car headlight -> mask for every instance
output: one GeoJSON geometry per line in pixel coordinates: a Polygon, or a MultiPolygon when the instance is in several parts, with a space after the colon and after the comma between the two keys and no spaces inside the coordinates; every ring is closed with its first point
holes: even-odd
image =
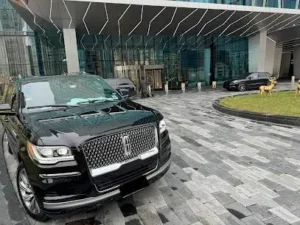
{"type": "Polygon", "coordinates": [[[239,82],[237,81],[233,81],[230,83],[236,84],[239,82]]]}
{"type": "Polygon", "coordinates": [[[159,129],[161,135],[166,129],[166,122],[163,120],[162,119],[159,123],[159,129]]]}
{"type": "Polygon", "coordinates": [[[59,162],[66,161],[70,161],[74,160],[74,156],[73,156],[71,151],[68,147],[62,146],[46,146],[40,147],[42,146],[36,146],[28,142],[27,145],[27,149],[30,157],[34,160],[41,164],[45,164],[50,165],[55,164],[59,162]]]}

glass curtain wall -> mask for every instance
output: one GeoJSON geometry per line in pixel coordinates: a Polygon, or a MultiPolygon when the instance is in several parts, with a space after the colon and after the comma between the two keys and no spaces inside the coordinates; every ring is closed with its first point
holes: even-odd
{"type": "Polygon", "coordinates": [[[26,75],[30,75],[38,73],[38,67],[35,46],[34,34],[29,28],[26,24],[8,2],[7,0],[0,0],[0,76],[9,76],[26,75]]]}
{"type": "Polygon", "coordinates": [[[280,7],[279,5],[279,1],[281,3],[281,7],[283,8],[286,8],[295,9],[297,0],[170,0],[173,1],[186,1],[190,2],[209,3],[225,4],[240,5],[252,6],[269,7],[280,7]],[[265,6],[264,4],[265,1],[265,6]]]}
{"type": "Polygon", "coordinates": [[[221,81],[231,78],[241,77],[248,72],[248,39],[237,37],[205,37],[189,36],[185,37],[177,36],[118,36],[110,35],[106,36],[100,35],[87,35],[78,38],[79,57],[81,70],[93,74],[98,74],[105,78],[118,77],[127,77],[133,80],[136,85],[139,85],[140,76],[144,74],[149,75],[153,86],[158,89],[162,87],[164,83],[168,82],[171,88],[179,88],[182,81],[186,81],[190,87],[196,86],[196,82],[203,82],[203,84],[209,84],[212,80],[221,81]]]}
{"type": "Polygon", "coordinates": [[[67,73],[67,68],[63,36],[61,31],[59,35],[55,32],[46,32],[46,36],[44,35],[39,34],[35,33],[36,49],[38,57],[38,60],[40,75],[59,75],[65,73],[67,73]]]}
{"type": "Polygon", "coordinates": [[[64,48],[62,39],[57,44],[51,44],[51,40],[56,40],[57,36],[55,31],[55,37],[51,37],[51,32],[46,32],[46,36],[34,33],[7,0],[0,0],[0,76],[16,76],[47,75],[60,74],[66,71],[66,63],[63,61],[65,57],[64,48]]]}

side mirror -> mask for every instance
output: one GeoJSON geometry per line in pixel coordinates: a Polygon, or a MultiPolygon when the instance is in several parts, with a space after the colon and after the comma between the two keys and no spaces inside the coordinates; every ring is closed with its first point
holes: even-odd
{"type": "Polygon", "coordinates": [[[16,113],[12,111],[11,106],[7,103],[3,103],[5,104],[0,104],[0,115],[15,115],[16,113]]]}

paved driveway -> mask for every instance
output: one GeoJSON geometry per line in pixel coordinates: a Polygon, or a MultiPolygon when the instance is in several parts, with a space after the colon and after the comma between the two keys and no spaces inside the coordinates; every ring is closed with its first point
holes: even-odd
{"type": "MultiPolygon", "coordinates": [[[[217,225],[231,225],[240,224],[257,225],[261,224],[275,225],[300,224],[300,161],[299,142],[300,128],[266,124],[229,116],[216,112],[211,106],[212,101],[217,98],[229,94],[226,92],[214,91],[197,93],[173,94],[138,101],[145,105],[151,106],[161,111],[164,115],[171,134],[173,155],[171,169],[164,177],[154,184],[119,203],[113,203],[100,209],[96,212],[78,215],[59,220],[51,221],[47,224],[84,224],[83,222],[71,223],[74,221],[95,216],[104,224],[149,225],[167,224],[172,225],[200,225],[204,224],[217,225]]],[[[31,220],[31,224],[41,224],[31,220]]],[[[12,170],[10,176],[15,176],[12,170]]]]}

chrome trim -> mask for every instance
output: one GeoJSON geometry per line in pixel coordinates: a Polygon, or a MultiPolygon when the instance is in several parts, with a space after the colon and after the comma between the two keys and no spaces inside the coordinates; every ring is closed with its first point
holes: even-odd
{"type": "Polygon", "coordinates": [[[148,151],[141,154],[136,157],[129,160],[121,163],[117,163],[95,169],[91,169],[90,172],[92,177],[95,177],[101,175],[118,170],[121,166],[129,163],[136,160],[141,159],[139,160],[144,160],[148,158],[158,154],[159,151],[157,147],[154,147],[148,151]]]}
{"type": "Polygon", "coordinates": [[[39,177],[42,178],[55,178],[75,176],[79,176],[82,174],[79,172],[69,172],[67,173],[63,173],[47,174],[39,174],[39,177]]]}
{"type": "Polygon", "coordinates": [[[151,174],[146,177],[148,181],[149,180],[150,180],[155,177],[161,173],[165,170],[167,169],[167,168],[171,163],[171,157],[168,161],[155,172],[151,174]]]}
{"type": "MultiPolygon", "coordinates": [[[[108,189],[107,189],[100,191],[98,189],[96,185],[95,186],[95,187],[97,191],[97,192],[102,193],[116,189],[120,187],[122,185],[116,185],[108,189]]],[[[145,176],[155,171],[156,169],[157,171],[158,165],[158,160],[155,167],[155,168],[147,172],[142,175],[141,174],[141,178],[143,176],[145,176]]]]}
{"type": "Polygon", "coordinates": [[[65,195],[63,196],[46,196],[43,198],[47,201],[52,201],[61,200],[74,197],[79,196],[77,195],[65,195]]]}
{"type": "Polygon", "coordinates": [[[154,148],[150,150],[139,155],[139,159],[144,160],[158,154],[159,151],[157,147],[154,147],[154,148]]]}
{"type": "Polygon", "coordinates": [[[91,197],[84,199],[71,201],[55,203],[45,202],[43,202],[43,208],[50,210],[54,210],[69,209],[86,206],[87,205],[94,204],[103,200],[110,198],[119,194],[120,194],[120,190],[119,189],[96,197],[91,197]]]}

